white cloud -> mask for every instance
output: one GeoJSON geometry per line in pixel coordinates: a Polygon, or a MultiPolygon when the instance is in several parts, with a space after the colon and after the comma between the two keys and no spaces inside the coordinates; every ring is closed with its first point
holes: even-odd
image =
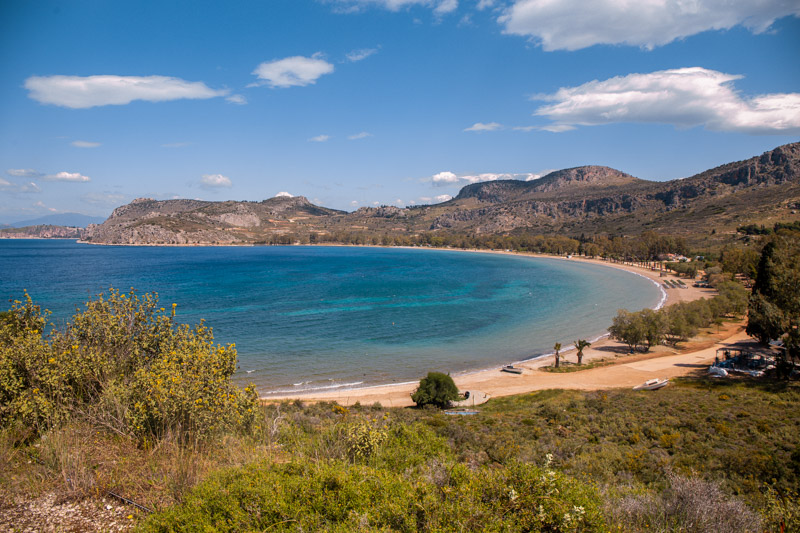
{"type": "Polygon", "coordinates": [[[447,171],[443,171],[436,174],[432,176],[431,181],[436,185],[447,185],[451,184],[458,183],[459,179],[457,175],[451,172],[447,171]]]}
{"type": "Polygon", "coordinates": [[[49,181],[76,182],[88,182],[92,180],[88,177],[79,173],[72,173],[64,171],[57,173],[53,175],[49,175],[43,176],[43,179],[49,181]]]}
{"type": "Polygon", "coordinates": [[[566,124],[554,124],[552,125],[548,125],[538,128],[541,130],[555,133],[559,133],[576,129],[574,126],[566,124]]]}
{"type": "Polygon", "coordinates": [[[369,7],[380,7],[395,12],[414,6],[420,6],[433,9],[434,13],[438,15],[449,13],[456,10],[458,6],[458,0],[327,0],[328,3],[332,3],[338,6],[340,11],[349,12],[358,12],[369,7]]]}
{"type": "Polygon", "coordinates": [[[201,187],[208,189],[215,188],[228,188],[232,186],[232,182],[230,178],[226,176],[219,174],[206,174],[202,176],[200,182],[201,187]]]}
{"type": "Polygon", "coordinates": [[[283,191],[278,193],[274,196],[277,198],[282,197],[288,198],[292,198],[295,196],[285,191],[283,191]]]}
{"type": "Polygon", "coordinates": [[[43,174],[33,169],[9,169],[6,171],[8,175],[18,177],[34,178],[38,178],[43,176],[43,174]]]}
{"type": "Polygon", "coordinates": [[[46,206],[43,202],[39,201],[35,203],[34,202],[33,206],[39,208],[44,209],[51,212],[57,212],[57,209],[46,206]]]}
{"type": "Polygon", "coordinates": [[[310,142],[324,142],[328,141],[331,137],[328,135],[323,135],[325,134],[321,135],[318,135],[307,140],[310,142]]]}
{"type": "Polygon", "coordinates": [[[435,186],[439,187],[456,186],[462,186],[474,183],[499,180],[518,180],[529,181],[541,177],[541,174],[525,173],[485,173],[470,175],[458,175],[449,171],[445,171],[436,174],[429,178],[422,180],[426,182],[430,182],[435,186]]]}
{"type": "Polygon", "coordinates": [[[357,62],[367,58],[374,54],[378,52],[378,48],[371,48],[369,49],[364,49],[354,50],[346,54],[346,59],[351,62],[357,62]]]}
{"type": "Polygon", "coordinates": [[[478,122],[467,128],[462,131],[469,132],[478,132],[495,131],[501,129],[503,126],[497,122],[485,123],[478,122]]]}
{"type": "Polygon", "coordinates": [[[742,25],[757,34],[766,31],[776,19],[791,15],[800,16],[800,3],[790,0],[644,0],[638,2],[627,0],[593,0],[589,6],[584,0],[515,0],[498,19],[506,33],[531,37],[547,51],[560,50],[576,50],[599,44],[623,44],[643,47],[648,49],[709,30],[723,30],[742,25]]]}
{"type": "Polygon", "coordinates": [[[106,193],[99,193],[95,192],[86,194],[81,197],[81,200],[91,205],[112,206],[118,206],[126,201],[126,196],[122,194],[112,193],[104,192],[106,193]]]}
{"type": "Polygon", "coordinates": [[[441,15],[449,13],[455,11],[458,7],[458,0],[440,0],[434,9],[434,14],[441,15]]]}
{"type": "Polygon", "coordinates": [[[370,137],[372,136],[372,134],[367,132],[360,132],[360,133],[348,136],[348,140],[358,140],[370,137]]]}
{"type": "Polygon", "coordinates": [[[161,76],[131,76],[97,75],[88,77],[72,76],[32,76],[25,81],[25,88],[29,90],[29,97],[41,103],[55,105],[75,109],[91,108],[97,106],[128,104],[135,100],[157,102],[184,99],[205,99],[228,95],[228,90],[213,90],[201,82],[190,82],[178,78],[161,76]]]}
{"type": "Polygon", "coordinates": [[[356,200],[354,200],[350,202],[351,207],[352,206],[355,207],[359,205],[359,202],[356,200]]]}
{"type": "Polygon", "coordinates": [[[483,10],[494,6],[494,0],[479,0],[478,5],[477,3],[476,9],[481,10],[483,10]]]}
{"type": "Polygon", "coordinates": [[[40,193],[41,191],[40,187],[34,182],[30,182],[22,184],[16,184],[2,178],[0,178],[0,191],[12,193],[40,193]]]}
{"type": "Polygon", "coordinates": [[[75,147],[84,148],[95,148],[101,146],[101,143],[97,142],[93,142],[78,140],[74,141],[73,140],[70,144],[75,147]]]}
{"type": "Polygon", "coordinates": [[[680,128],[704,126],[707,130],[741,132],[755,134],[800,134],[800,93],[770,94],[744,98],[732,88],[732,82],[743,77],[697,67],[693,67],[617,77],[602,81],[595,80],[576,87],[562,88],[552,95],[538,95],[533,99],[553,102],[537,109],[535,114],[551,119],[554,123],[543,128],[549,131],[565,131],[579,125],[597,125],[626,122],[671,124],[680,128]]]}
{"type": "Polygon", "coordinates": [[[435,203],[440,203],[448,201],[454,198],[448,194],[441,194],[443,195],[438,195],[434,197],[423,196],[419,198],[419,202],[426,204],[435,203]]]}
{"type": "Polygon", "coordinates": [[[235,95],[228,96],[226,99],[228,102],[239,105],[245,105],[248,103],[246,98],[242,95],[238,94],[233,94],[235,95]]]}
{"type": "Polygon", "coordinates": [[[306,86],[315,83],[318,78],[334,71],[334,65],[320,58],[318,53],[311,57],[295,56],[269,62],[261,63],[252,73],[263,81],[258,84],[266,84],[273,88],[283,88],[295,86],[306,86]]]}

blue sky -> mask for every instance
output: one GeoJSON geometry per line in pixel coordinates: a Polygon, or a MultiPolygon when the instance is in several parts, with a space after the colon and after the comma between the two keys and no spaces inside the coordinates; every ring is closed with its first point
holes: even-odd
{"type": "Polygon", "coordinates": [[[800,4],[794,0],[651,0],[632,3],[622,0],[318,0],[138,2],[5,0],[0,6],[0,223],[62,212],[103,215],[137,197],[261,200],[283,192],[305,196],[317,204],[350,211],[362,206],[423,204],[446,200],[469,182],[495,179],[533,179],[551,170],[590,164],[607,165],[645,179],[662,180],[683,177],[800,139],[800,4]]]}

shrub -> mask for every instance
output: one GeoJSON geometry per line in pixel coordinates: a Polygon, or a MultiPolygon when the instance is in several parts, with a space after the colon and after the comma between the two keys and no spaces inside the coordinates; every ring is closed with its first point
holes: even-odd
{"type": "Polygon", "coordinates": [[[439,372],[429,372],[426,378],[421,379],[418,389],[411,396],[412,400],[420,407],[430,405],[442,408],[449,406],[451,402],[458,399],[458,389],[450,376],[439,372]]]}
{"type": "Polygon", "coordinates": [[[175,322],[175,304],[169,315],[159,306],[156,294],[136,295],[132,289],[127,295],[111,289],[106,297],[102,295],[87,303],[84,311],[77,313],[63,329],[45,332],[47,312],[42,313],[26,293],[25,302],[16,301],[0,323],[0,418],[5,426],[19,422],[40,432],[73,416],[121,434],[158,437],[167,433],[200,438],[220,430],[246,426],[252,419],[257,398],[254,388],[239,389],[229,380],[237,365],[235,346],[214,345],[212,331],[201,323],[193,328],[175,322]]]}
{"type": "Polygon", "coordinates": [[[278,465],[259,464],[220,473],[203,483],[188,497],[183,505],[152,516],[143,525],[143,531],[156,532],[194,531],[499,531],[604,531],[605,523],[597,503],[599,496],[593,488],[552,470],[528,464],[514,464],[507,467],[471,469],[462,464],[437,462],[431,464],[429,475],[411,479],[398,471],[332,461],[315,464],[309,462],[278,465]]]}

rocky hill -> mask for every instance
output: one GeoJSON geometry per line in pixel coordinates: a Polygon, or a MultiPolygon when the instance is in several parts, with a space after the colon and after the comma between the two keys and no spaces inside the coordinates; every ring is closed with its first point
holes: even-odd
{"type": "Polygon", "coordinates": [[[159,201],[147,198],[139,198],[126,205],[117,208],[103,224],[88,226],[86,238],[88,242],[110,244],[235,244],[265,242],[270,237],[297,233],[324,226],[326,219],[344,214],[344,212],[312,205],[305,197],[292,197],[280,196],[259,202],[239,201],[214,202],[195,200],[173,200],[159,201]]]}
{"type": "Polygon", "coordinates": [[[53,225],[35,225],[17,228],[6,228],[0,229],[0,238],[13,239],[52,238],[57,238],[80,239],[84,237],[86,232],[84,228],[53,225]]]}
{"type": "Polygon", "coordinates": [[[732,234],[737,225],[795,220],[800,203],[800,142],[780,147],[748,160],[727,164],[688,178],[662,182],[645,181],[609,167],[587,166],[556,171],[534,181],[501,180],[468,185],[452,200],[439,204],[401,209],[396,207],[364,208],[348,213],[313,205],[304,197],[278,197],[258,202],[221,202],[139,199],[119,208],[102,224],[88,227],[86,240],[96,243],[123,244],[223,244],[312,242],[316,237],[357,232],[369,235],[411,235],[427,232],[498,234],[523,231],[547,234],[558,233],[572,235],[582,233],[635,234],[647,229],[672,234],[694,235],[714,233],[732,234]]]}
{"type": "Polygon", "coordinates": [[[86,229],[66,226],[56,226],[49,224],[41,224],[34,226],[27,226],[20,228],[4,228],[0,229],[0,239],[82,239],[86,233],[86,229]]]}

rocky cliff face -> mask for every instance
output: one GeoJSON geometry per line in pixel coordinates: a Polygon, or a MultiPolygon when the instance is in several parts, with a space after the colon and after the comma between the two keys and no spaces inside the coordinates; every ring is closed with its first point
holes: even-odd
{"type": "Polygon", "coordinates": [[[167,200],[139,199],[116,209],[105,223],[88,228],[86,239],[98,243],[123,244],[237,244],[275,241],[276,236],[307,237],[312,234],[363,232],[378,235],[389,233],[412,234],[427,231],[494,234],[523,230],[549,233],[566,231],[611,232],[640,231],[645,228],[672,233],[701,230],[723,220],[727,224],[752,222],[748,217],[754,213],[792,213],[786,206],[800,202],[800,142],[779,147],[758,157],[717,167],[692,177],[664,182],[645,181],[608,167],[590,166],[560,170],[533,181],[502,180],[468,185],[453,200],[437,205],[401,209],[396,207],[365,208],[349,213],[316,206],[303,197],[277,197],[258,202],[209,202],[193,200],[167,200]]]}
{"type": "Polygon", "coordinates": [[[51,225],[36,225],[34,226],[28,226],[20,228],[5,228],[0,231],[0,238],[17,238],[21,239],[38,238],[57,238],[80,239],[85,235],[86,230],[82,228],[51,225]]]}
{"type": "Polygon", "coordinates": [[[292,233],[300,230],[310,220],[334,216],[343,212],[315,206],[304,197],[277,197],[259,202],[213,202],[193,200],[174,200],[158,201],[146,198],[137,199],[126,205],[117,208],[103,224],[90,226],[87,230],[86,240],[93,243],[114,244],[240,244],[260,242],[270,235],[292,233]]]}
{"type": "Polygon", "coordinates": [[[509,232],[519,228],[546,227],[554,228],[568,222],[573,225],[599,218],[611,218],[640,213],[653,217],[676,210],[689,209],[699,203],[719,201],[751,191],[800,183],[800,142],[777,148],[760,156],[744,161],[725,165],[688,178],[662,182],[647,182],[607,167],[582,167],[554,172],[531,182],[500,181],[475,184],[465,187],[455,199],[453,209],[436,217],[430,225],[431,230],[472,231],[479,233],[509,232]],[[462,201],[470,198],[477,199],[479,203],[477,207],[462,201]]]}

